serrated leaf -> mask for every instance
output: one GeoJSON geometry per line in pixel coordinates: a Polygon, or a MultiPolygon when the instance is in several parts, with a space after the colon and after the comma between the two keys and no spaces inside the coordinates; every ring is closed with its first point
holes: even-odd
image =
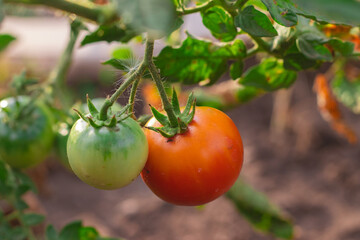
{"type": "Polygon", "coordinates": [[[48,225],[46,229],[45,236],[46,236],[46,240],[58,240],[58,236],[57,232],[54,227],[53,225],[48,225]]]}
{"type": "Polygon", "coordinates": [[[235,27],[233,18],[232,17],[226,10],[219,6],[215,6],[215,7],[210,8],[203,12],[201,12],[202,20],[203,24],[208,28],[213,36],[218,39],[224,42],[231,41],[236,37],[237,33],[236,27],[235,27]]]}
{"type": "Polygon", "coordinates": [[[44,221],[45,217],[42,215],[30,213],[28,214],[26,214],[22,216],[22,220],[25,225],[30,227],[31,226],[37,225],[44,221]]]}
{"type": "Polygon", "coordinates": [[[89,34],[82,40],[81,45],[82,46],[92,43],[96,42],[105,41],[110,43],[111,42],[116,41],[125,43],[132,39],[132,38],[136,36],[136,33],[132,30],[125,27],[121,27],[116,24],[112,24],[114,25],[102,25],[98,27],[95,31],[89,34]]]}
{"type": "Polygon", "coordinates": [[[269,58],[264,60],[258,65],[251,68],[246,72],[244,77],[239,81],[242,85],[247,86],[263,89],[267,91],[273,91],[282,88],[287,88],[292,85],[296,79],[296,72],[289,70],[284,69],[282,61],[274,58],[269,58]]]}
{"type": "Polygon", "coordinates": [[[328,48],[323,45],[327,40],[315,34],[311,33],[305,33],[300,35],[296,41],[297,46],[300,52],[310,59],[316,60],[331,61],[333,60],[332,55],[328,48]]]}
{"type": "Polygon", "coordinates": [[[238,39],[231,43],[221,44],[213,43],[208,41],[196,39],[188,34],[187,38],[179,48],[165,47],[155,59],[155,62],[161,73],[168,81],[175,82],[181,82],[185,84],[193,84],[205,81],[209,84],[216,82],[221,76],[224,73],[228,70],[228,66],[227,62],[230,60],[239,60],[246,56],[246,48],[243,42],[238,39]]]}
{"type": "Polygon", "coordinates": [[[169,0],[115,0],[116,7],[118,12],[121,17],[122,21],[126,24],[132,26],[138,33],[147,32],[154,38],[158,38],[168,34],[172,31],[176,23],[177,16],[176,15],[176,8],[173,1],[169,0]]]}
{"type": "MultiPolygon", "coordinates": [[[[13,36],[9,34],[0,34],[0,52],[4,50],[12,41],[16,40],[17,39],[13,36]]],[[[0,11],[0,16],[1,14],[1,9],[0,11]]],[[[1,15],[0,17],[1,19],[1,15]]]]}
{"type": "Polygon", "coordinates": [[[278,238],[285,239],[292,239],[294,234],[294,227],[291,221],[288,217],[283,214],[277,207],[273,205],[265,195],[257,191],[240,179],[236,181],[236,182],[230,190],[226,193],[226,197],[235,205],[240,214],[242,214],[255,228],[264,232],[272,234],[278,238]]]}
{"type": "Polygon", "coordinates": [[[351,81],[347,80],[344,74],[337,74],[333,80],[332,83],[332,89],[337,99],[346,106],[351,109],[354,113],[359,114],[360,114],[360,79],[358,79],[351,81]]]}
{"type": "Polygon", "coordinates": [[[284,26],[289,27],[296,25],[298,20],[297,16],[293,10],[294,7],[292,2],[289,0],[275,0],[277,1],[271,0],[262,0],[263,4],[266,6],[272,17],[277,23],[284,26]]]}
{"type": "Polygon", "coordinates": [[[230,75],[233,80],[240,78],[242,76],[244,65],[243,60],[239,60],[235,62],[230,66],[230,75]]]}
{"type": "Polygon", "coordinates": [[[268,17],[263,13],[257,10],[252,6],[248,6],[239,13],[240,14],[235,17],[235,26],[239,27],[244,31],[248,33],[253,36],[260,37],[273,37],[278,35],[277,31],[276,31],[268,17]]]}

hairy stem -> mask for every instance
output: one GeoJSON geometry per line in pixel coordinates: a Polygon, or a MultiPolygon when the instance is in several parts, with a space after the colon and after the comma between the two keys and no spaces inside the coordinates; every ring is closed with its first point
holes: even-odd
{"type": "Polygon", "coordinates": [[[145,70],[146,66],[145,62],[142,62],[138,68],[132,73],[130,75],[121,85],[111,97],[105,101],[100,111],[100,115],[99,116],[100,120],[106,120],[107,118],[107,112],[109,108],[110,107],[114,104],[121,94],[135,81],[140,78],[145,70]]]}
{"type": "Polygon", "coordinates": [[[139,77],[139,78],[135,80],[132,86],[129,98],[129,104],[130,106],[128,112],[131,113],[131,117],[134,119],[136,119],[135,115],[134,114],[134,105],[137,89],[140,82],[141,77],[139,77]]]}
{"type": "Polygon", "coordinates": [[[117,19],[117,15],[115,7],[109,5],[99,6],[87,0],[80,0],[82,1],[76,0],[4,0],[4,3],[26,4],[33,5],[41,5],[50,7],[54,8],[78,15],[78,16],[83,17],[98,23],[107,23],[113,21],[117,19]]]}
{"type": "Polygon", "coordinates": [[[172,106],[169,100],[167,95],[159,73],[158,70],[153,61],[153,52],[154,44],[153,40],[149,39],[147,39],[146,44],[146,49],[144,61],[146,62],[151,75],[156,84],[158,90],[162,101],[162,105],[163,105],[169,119],[171,128],[172,127],[176,127],[178,126],[178,122],[172,106]]]}

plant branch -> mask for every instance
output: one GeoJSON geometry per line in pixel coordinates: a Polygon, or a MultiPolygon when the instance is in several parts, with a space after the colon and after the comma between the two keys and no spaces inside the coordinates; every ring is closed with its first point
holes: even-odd
{"type": "Polygon", "coordinates": [[[99,116],[100,120],[106,120],[107,118],[107,112],[109,108],[110,107],[114,104],[121,94],[135,81],[142,76],[143,72],[145,71],[146,65],[144,61],[143,61],[137,69],[133,72],[130,75],[121,85],[112,96],[105,101],[100,111],[100,115],[99,116]]]}
{"type": "Polygon", "coordinates": [[[182,9],[177,10],[177,14],[180,15],[185,15],[194,13],[206,10],[216,5],[216,2],[214,0],[210,0],[210,1],[204,3],[200,5],[198,5],[194,7],[182,9]]]}
{"type": "Polygon", "coordinates": [[[174,110],[169,100],[167,95],[159,73],[158,70],[153,61],[153,52],[154,44],[153,40],[152,40],[148,38],[146,42],[146,49],[144,61],[145,61],[147,65],[151,75],[156,84],[158,90],[162,101],[162,103],[169,119],[171,128],[172,127],[177,127],[178,123],[177,118],[174,112],[174,110]]]}
{"type": "Polygon", "coordinates": [[[116,8],[109,4],[103,6],[99,6],[87,0],[77,1],[79,0],[4,0],[4,3],[17,4],[37,5],[41,5],[54,8],[61,10],[78,15],[78,16],[83,17],[100,24],[104,23],[108,23],[114,21],[118,18],[116,11],[116,8]]]}
{"type": "Polygon", "coordinates": [[[131,113],[133,119],[137,119],[136,118],[134,114],[134,104],[137,90],[141,77],[140,77],[136,79],[133,84],[131,90],[129,98],[129,104],[130,106],[128,112],[131,113]]]}

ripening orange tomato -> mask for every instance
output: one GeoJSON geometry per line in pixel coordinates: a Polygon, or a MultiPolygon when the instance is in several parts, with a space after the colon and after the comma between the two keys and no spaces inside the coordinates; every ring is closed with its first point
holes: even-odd
{"type": "MultiPolygon", "coordinates": [[[[238,177],[243,163],[243,146],[240,134],[234,122],[224,113],[216,109],[208,107],[197,107],[193,121],[188,126],[188,130],[183,134],[178,134],[169,139],[164,137],[158,133],[148,129],[145,130],[145,134],[148,140],[149,148],[149,153],[147,162],[141,174],[144,181],[147,185],[157,196],[165,201],[178,205],[195,206],[207,203],[217,198],[229,190],[238,177]]],[[[159,127],[162,125],[153,117],[147,124],[147,126],[159,127]]]]}

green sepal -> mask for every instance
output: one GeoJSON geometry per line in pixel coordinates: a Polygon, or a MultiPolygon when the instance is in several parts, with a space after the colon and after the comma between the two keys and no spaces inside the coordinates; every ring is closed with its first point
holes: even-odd
{"type": "Polygon", "coordinates": [[[126,115],[119,119],[118,118],[118,122],[120,122],[132,116],[132,114],[130,113],[126,115]]]}
{"type": "Polygon", "coordinates": [[[164,127],[159,128],[153,127],[145,127],[147,128],[154,131],[159,133],[163,136],[167,138],[170,138],[174,136],[178,133],[176,128],[164,127]]]}
{"type": "Polygon", "coordinates": [[[105,125],[107,127],[111,128],[116,126],[117,122],[116,116],[114,114],[113,117],[111,119],[109,124],[105,125]]]}
{"type": "Polygon", "coordinates": [[[175,90],[173,90],[172,102],[172,106],[176,117],[178,122],[176,127],[172,127],[167,116],[161,113],[154,108],[150,105],[151,110],[155,118],[159,123],[163,125],[163,127],[146,127],[149,129],[159,133],[163,136],[167,138],[171,138],[177,134],[181,134],[187,132],[188,126],[194,118],[196,101],[194,97],[193,93],[190,94],[185,108],[183,112],[181,113],[178,100],[177,95],[175,90]]]}
{"type": "Polygon", "coordinates": [[[90,113],[93,117],[97,116],[98,112],[99,113],[97,109],[93,103],[92,102],[88,95],[88,94],[86,95],[88,108],[90,113]]]}
{"type": "Polygon", "coordinates": [[[173,88],[172,99],[172,104],[174,111],[176,115],[180,115],[181,114],[180,107],[176,91],[175,92],[175,88],[173,88]]]}
{"type": "Polygon", "coordinates": [[[189,113],[191,109],[191,107],[194,101],[194,95],[192,91],[189,96],[187,101],[186,106],[182,114],[183,116],[187,116],[189,113]]]}
{"type": "Polygon", "coordinates": [[[80,118],[87,122],[88,122],[87,118],[78,110],[74,108],[73,109],[80,118]]]}
{"type": "Polygon", "coordinates": [[[127,105],[120,110],[122,111],[119,111],[116,115],[116,117],[120,117],[129,109],[131,105],[129,104],[127,105]]]}
{"type": "MultiPolygon", "coordinates": [[[[182,116],[182,120],[187,123],[190,123],[193,119],[195,115],[196,99],[194,99],[192,103],[192,110],[189,114],[185,115],[182,116]]],[[[185,112],[184,110],[183,114],[185,112]]]]}
{"type": "Polygon", "coordinates": [[[154,116],[159,122],[160,123],[164,126],[165,126],[169,124],[169,120],[167,116],[163,114],[162,114],[152,106],[150,105],[149,105],[154,116]]]}
{"type": "Polygon", "coordinates": [[[91,126],[95,128],[99,128],[103,126],[98,124],[92,119],[93,118],[89,116],[88,118],[87,116],[88,121],[87,121],[91,126]]]}

